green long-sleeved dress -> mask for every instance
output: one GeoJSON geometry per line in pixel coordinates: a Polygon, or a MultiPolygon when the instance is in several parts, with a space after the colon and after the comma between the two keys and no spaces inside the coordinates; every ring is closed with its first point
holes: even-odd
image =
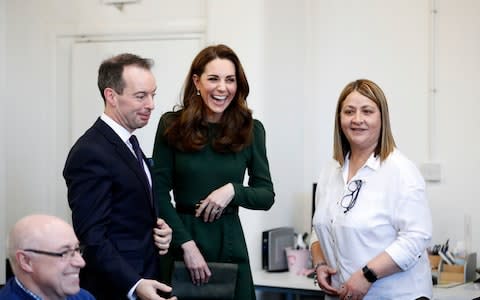
{"type": "MultiPolygon", "coordinates": [[[[155,196],[160,217],[164,218],[173,230],[173,238],[171,248],[171,252],[176,260],[183,260],[183,253],[179,247],[184,243],[193,239],[207,262],[230,262],[237,263],[239,267],[238,272],[235,299],[242,300],[255,299],[255,295],[245,240],[238,213],[238,206],[250,209],[267,210],[274,204],[274,193],[266,154],[265,141],[265,130],[260,121],[254,119],[252,143],[237,153],[216,153],[209,144],[197,152],[181,152],[168,145],[164,133],[169,119],[174,117],[179,113],[169,112],[162,116],[157,129],[153,154],[154,165],[153,173],[155,196]],[[212,223],[204,222],[202,218],[196,218],[192,213],[195,209],[195,205],[205,198],[213,191],[230,182],[234,185],[235,195],[222,216],[212,223]],[[246,169],[249,176],[248,187],[243,184],[246,169]],[[175,202],[175,207],[171,204],[169,193],[172,189],[175,202]]],[[[209,124],[209,136],[213,135],[216,128],[215,124],[209,124]]],[[[163,264],[162,268],[171,268],[170,264],[163,264]]],[[[169,274],[171,270],[163,270],[163,274],[169,274]]]]}

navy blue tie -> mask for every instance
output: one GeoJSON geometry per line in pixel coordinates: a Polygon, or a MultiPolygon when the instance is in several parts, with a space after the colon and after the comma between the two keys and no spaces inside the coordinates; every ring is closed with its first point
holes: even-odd
{"type": "MultiPolygon", "coordinates": [[[[130,136],[129,140],[135,153],[135,155],[142,171],[148,182],[148,177],[145,171],[143,160],[143,156],[141,148],[140,148],[138,140],[135,135],[131,135],[131,138],[130,136]]],[[[151,188],[149,184],[149,190],[150,202],[153,206],[153,198],[151,188]]]]}
{"type": "Polygon", "coordinates": [[[143,158],[142,151],[140,148],[138,140],[135,135],[131,135],[131,136],[129,139],[130,142],[135,153],[137,160],[140,165],[142,170],[144,170],[143,158]]]}

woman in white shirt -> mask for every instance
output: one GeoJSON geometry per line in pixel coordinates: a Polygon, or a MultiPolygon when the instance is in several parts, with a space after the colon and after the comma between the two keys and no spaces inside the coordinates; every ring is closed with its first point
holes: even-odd
{"type": "Polygon", "coordinates": [[[426,250],[431,238],[432,229],[430,212],[425,194],[425,183],[416,166],[397,150],[391,131],[387,102],[383,91],[372,81],[361,79],[348,84],[340,94],[336,110],[334,136],[334,160],[324,168],[317,183],[316,200],[316,211],[313,219],[314,233],[311,246],[312,256],[319,286],[328,294],[326,298],[351,300],[362,299],[428,299],[432,297],[432,284],[430,267],[426,250]]]}

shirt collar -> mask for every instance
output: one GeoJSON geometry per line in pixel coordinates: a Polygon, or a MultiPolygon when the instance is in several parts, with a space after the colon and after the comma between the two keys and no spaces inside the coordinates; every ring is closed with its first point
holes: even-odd
{"type": "MultiPolygon", "coordinates": [[[[375,171],[380,167],[380,157],[374,153],[372,153],[363,166],[358,170],[357,174],[355,174],[354,178],[358,176],[362,177],[363,170],[366,168],[370,170],[375,171]]],[[[350,161],[349,159],[350,155],[350,151],[345,157],[344,162],[342,173],[345,183],[346,181],[347,183],[346,178],[348,178],[348,170],[350,161]]]]}
{"type": "Polygon", "coordinates": [[[17,277],[14,277],[16,283],[22,290],[33,298],[33,299],[38,300],[42,300],[42,298],[35,294],[24,286],[18,279],[17,277]]]}
{"type": "Polygon", "coordinates": [[[375,153],[372,153],[365,163],[364,167],[368,167],[372,169],[373,170],[377,170],[380,166],[380,159],[379,155],[375,155],[375,153]]]}
{"type": "Polygon", "coordinates": [[[104,121],[111,128],[126,144],[132,134],[126,129],[115,121],[110,117],[104,113],[100,116],[100,119],[104,121]]]}

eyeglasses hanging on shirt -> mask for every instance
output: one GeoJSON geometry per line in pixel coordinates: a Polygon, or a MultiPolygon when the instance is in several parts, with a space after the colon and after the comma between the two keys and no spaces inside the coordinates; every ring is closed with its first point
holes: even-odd
{"type": "Polygon", "coordinates": [[[351,210],[354,206],[358,197],[358,195],[362,186],[362,180],[354,180],[349,183],[347,187],[348,193],[344,195],[340,203],[343,208],[345,208],[344,213],[346,213],[351,210]]]}

